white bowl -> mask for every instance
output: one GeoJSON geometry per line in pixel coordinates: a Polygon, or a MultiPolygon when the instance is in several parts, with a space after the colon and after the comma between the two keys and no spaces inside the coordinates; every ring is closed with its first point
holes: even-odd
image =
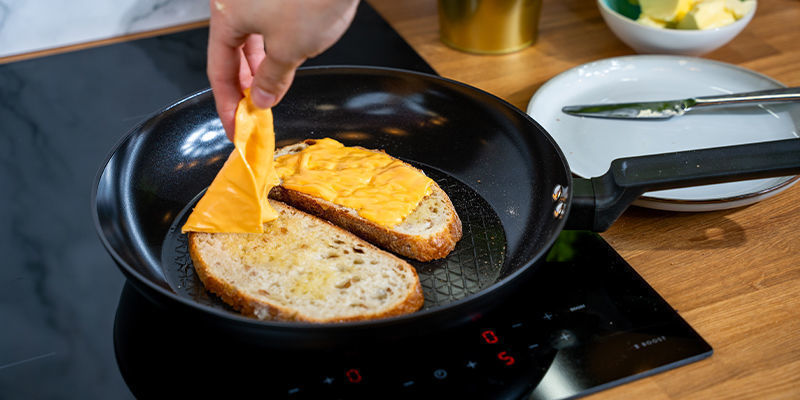
{"type": "Polygon", "coordinates": [[[756,9],[755,5],[748,14],[731,24],[719,28],[704,30],[684,30],[659,28],[642,25],[623,15],[613,8],[617,0],[597,0],[598,7],[605,22],[618,38],[639,53],[650,54],[676,54],[698,56],[712,51],[722,46],[730,41],[741,32],[754,16],[756,9]]]}

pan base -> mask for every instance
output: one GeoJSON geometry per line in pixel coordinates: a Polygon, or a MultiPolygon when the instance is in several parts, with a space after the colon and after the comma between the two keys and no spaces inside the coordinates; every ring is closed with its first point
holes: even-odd
{"type": "MultiPolygon", "coordinates": [[[[435,168],[410,162],[427,173],[448,194],[462,222],[463,235],[453,251],[445,258],[428,262],[405,259],[417,269],[425,299],[423,310],[451,303],[477,293],[499,280],[506,256],[506,236],[499,217],[487,201],[465,183],[435,168]]],[[[180,227],[184,224],[195,204],[201,198],[202,192],[177,215],[163,243],[161,260],[167,282],[176,294],[204,305],[237,313],[233,309],[205,289],[194,269],[189,253],[187,236],[180,233],[180,227]]]]}

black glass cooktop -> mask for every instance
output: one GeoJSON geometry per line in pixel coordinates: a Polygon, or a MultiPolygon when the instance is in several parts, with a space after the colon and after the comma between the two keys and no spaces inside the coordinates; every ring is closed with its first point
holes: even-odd
{"type": "MultiPolygon", "coordinates": [[[[36,59],[0,65],[0,181],[5,189],[0,197],[0,252],[4,259],[0,273],[0,398],[115,398],[207,395],[255,388],[264,398],[349,398],[362,394],[379,398],[462,394],[469,398],[562,398],[589,393],[711,355],[711,348],[597,235],[584,232],[564,232],[550,255],[551,259],[514,297],[498,305],[496,311],[468,325],[408,343],[391,343],[341,354],[330,351],[309,354],[258,351],[201,329],[189,321],[159,309],[128,285],[94,233],[89,204],[92,180],[108,151],[132,127],[167,104],[208,86],[205,74],[206,28],[36,59]]],[[[307,65],[343,64],[385,66],[435,73],[366,3],[362,1],[354,24],[339,43],[307,65]]]]}
{"type": "Polygon", "coordinates": [[[582,231],[564,231],[550,253],[546,264],[512,297],[475,322],[445,331],[437,331],[412,339],[334,351],[303,352],[253,348],[252,344],[241,344],[226,335],[204,329],[200,324],[165,312],[126,285],[118,308],[114,336],[120,368],[134,393],[144,398],[168,394],[187,396],[217,394],[259,393],[267,398],[409,398],[420,397],[508,399],[559,399],[580,396],[689,363],[711,355],[711,347],[596,234],[582,231]]]}

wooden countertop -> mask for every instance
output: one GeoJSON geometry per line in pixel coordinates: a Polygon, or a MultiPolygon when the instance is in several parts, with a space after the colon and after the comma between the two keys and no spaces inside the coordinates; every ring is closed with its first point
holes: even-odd
{"type": "MultiPolygon", "coordinates": [[[[799,183],[778,195],[756,204],[738,209],[700,213],[675,213],[631,207],[603,236],[714,348],[714,355],[705,360],[592,395],[595,399],[677,399],[740,398],[777,399],[800,398],[800,187],[799,183]]],[[[472,55],[451,49],[439,42],[436,0],[369,0],[370,4],[443,76],[470,84],[503,98],[524,111],[532,94],[549,79],[569,68],[595,60],[635,53],[609,31],[592,0],[544,0],[538,40],[534,46],[513,54],[496,56],[472,55]]],[[[733,42],[703,57],[738,65],[765,74],[789,86],[800,86],[800,3],[795,0],[760,1],[755,18],[733,42]]]]}

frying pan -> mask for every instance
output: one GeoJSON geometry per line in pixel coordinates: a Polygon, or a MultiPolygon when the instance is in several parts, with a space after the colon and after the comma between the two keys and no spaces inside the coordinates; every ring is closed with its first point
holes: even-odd
{"type": "Polygon", "coordinates": [[[422,311],[381,320],[322,325],[296,322],[262,321],[240,315],[205,291],[194,273],[180,225],[233,149],[216,114],[211,90],[199,92],[170,105],[130,131],[111,152],[97,174],[92,197],[95,223],[100,239],[125,276],[146,298],[163,307],[243,341],[284,348],[318,348],[351,345],[369,340],[390,340],[454,326],[479,317],[531,277],[564,227],[601,231],[607,228],[637,196],[646,191],[742,179],[789,175],[800,172],[800,139],[616,160],[606,175],[588,180],[571,177],[567,161],[552,138],[531,117],[495,96],[463,84],[435,76],[387,68],[325,67],[300,70],[290,91],[274,110],[277,147],[308,138],[332,137],[346,144],[383,150],[424,170],[449,194],[464,224],[464,236],[447,259],[426,263],[412,262],[419,272],[426,300],[422,311]]]}

